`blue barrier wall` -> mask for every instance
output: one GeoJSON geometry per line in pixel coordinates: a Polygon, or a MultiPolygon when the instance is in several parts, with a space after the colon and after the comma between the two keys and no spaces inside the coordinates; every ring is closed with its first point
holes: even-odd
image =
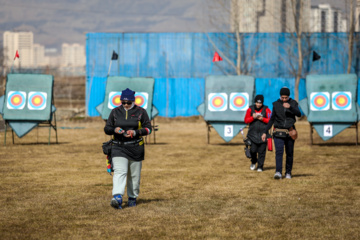
{"type": "MultiPolygon", "coordinates": [[[[88,33],[86,43],[86,55],[87,59],[86,74],[86,102],[87,116],[99,116],[95,108],[103,101],[107,76],[113,49],[119,54],[119,59],[111,62],[110,75],[133,77],[155,77],[154,104],[159,110],[159,115],[169,117],[198,115],[196,108],[204,99],[204,79],[209,73],[214,52],[218,51],[224,60],[215,63],[212,69],[211,75],[235,74],[236,56],[236,42],[232,33],[88,33]]],[[[256,93],[265,95],[265,103],[271,108],[271,102],[278,98],[278,90],[285,85],[294,91],[294,75],[297,65],[297,50],[295,38],[289,33],[257,33],[253,34],[242,34],[242,50],[241,69],[244,74],[256,76],[256,93]]],[[[304,56],[302,77],[305,78],[307,74],[332,74],[345,73],[347,68],[348,54],[347,33],[314,33],[303,35],[302,44],[304,56]],[[322,56],[320,61],[312,62],[312,53],[313,49],[322,56]]],[[[360,75],[360,45],[357,40],[354,45],[352,72],[360,75]]],[[[301,100],[305,95],[305,82],[302,80],[299,91],[301,100]]],[[[360,33],[356,33],[356,37],[360,37],[360,33]]]]}

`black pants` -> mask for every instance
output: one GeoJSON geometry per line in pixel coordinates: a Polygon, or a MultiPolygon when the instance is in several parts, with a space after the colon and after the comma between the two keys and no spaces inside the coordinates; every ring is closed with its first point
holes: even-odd
{"type": "Polygon", "coordinates": [[[285,145],[286,159],[286,165],[285,174],[287,173],[291,174],[293,163],[294,143],[296,142],[289,136],[285,138],[280,138],[274,137],[275,148],[276,152],[276,172],[278,172],[282,173],[283,155],[284,151],[284,147],[285,145]]]}
{"type": "Polygon", "coordinates": [[[253,142],[252,141],[250,150],[251,154],[251,160],[252,164],[254,164],[258,163],[258,168],[259,168],[263,169],[264,161],[265,161],[266,151],[266,146],[267,146],[266,142],[264,143],[257,144],[253,142]]]}

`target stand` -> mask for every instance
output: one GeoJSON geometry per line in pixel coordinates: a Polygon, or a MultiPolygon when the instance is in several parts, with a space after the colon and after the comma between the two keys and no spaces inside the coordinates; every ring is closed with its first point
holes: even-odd
{"type": "MultiPolygon", "coordinates": [[[[355,128],[356,133],[355,136],[355,143],[357,147],[358,143],[358,122],[355,122],[357,123],[353,123],[350,127],[347,128],[355,128]]],[[[310,144],[313,145],[314,145],[313,135],[314,131],[315,128],[313,123],[310,123],[310,144]]],[[[332,130],[332,124],[328,124],[324,125],[324,131],[330,133],[332,130]]]]}
{"type": "Polygon", "coordinates": [[[0,112],[3,116],[5,123],[4,145],[6,145],[7,128],[10,127],[12,132],[12,141],[14,145],[15,143],[14,131],[19,138],[24,136],[36,127],[45,127],[49,128],[48,144],[50,144],[51,128],[55,130],[56,140],[56,144],[58,141],[56,119],[53,94],[53,88],[54,78],[52,75],[38,74],[8,74],[6,84],[5,95],[1,97],[0,104],[0,112]]]}

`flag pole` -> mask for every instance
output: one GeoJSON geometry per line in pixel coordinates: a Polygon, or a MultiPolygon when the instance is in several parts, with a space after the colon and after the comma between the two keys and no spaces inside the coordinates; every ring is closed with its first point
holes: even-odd
{"type": "Polygon", "coordinates": [[[110,62],[108,71],[107,78],[109,76],[112,63],[112,60],[110,60],[110,62]]]}
{"type": "Polygon", "coordinates": [[[210,70],[209,71],[209,76],[211,74],[214,62],[211,62],[210,70]]]}

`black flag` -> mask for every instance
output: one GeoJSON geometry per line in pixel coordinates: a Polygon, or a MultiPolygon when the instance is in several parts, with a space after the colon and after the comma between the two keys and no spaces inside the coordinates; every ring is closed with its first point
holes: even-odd
{"type": "Polygon", "coordinates": [[[313,62],[319,60],[321,57],[319,54],[314,51],[313,52],[313,59],[312,60],[313,62]]]}
{"type": "Polygon", "coordinates": [[[118,58],[118,54],[113,50],[112,56],[111,60],[117,60],[118,58]]]}

